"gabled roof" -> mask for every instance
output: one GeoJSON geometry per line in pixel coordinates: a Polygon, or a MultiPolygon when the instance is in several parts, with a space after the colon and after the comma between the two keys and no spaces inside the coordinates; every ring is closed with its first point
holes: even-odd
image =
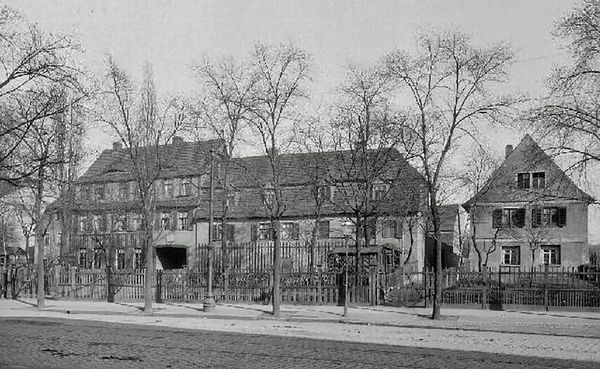
{"type": "Polygon", "coordinates": [[[505,160],[492,174],[489,179],[478,193],[466,202],[463,206],[468,209],[473,203],[533,202],[540,201],[566,201],[570,200],[588,202],[594,202],[594,198],[580,189],[564,172],[537,144],[528,134],[521,141],[505,160]],[[517,189],[517,174],[523,172],[545,172],[545,188],[541,189],[517,189]]]}
{"type": "MultiPolygon", "coordinates": [[[[336,184],[346,181],[350,183],[358,179],[355,151],[332,151],[330,152],[283,154],[278,156],[283,199],[286,207],[283,217],[311,217],[316,215],[315,187],[319,185],[329,185],[333,187],[333,201],[324,203],[320,212],[322,216],[346,215],[352,213],[352,205],[340,200],[340,196],[348,196],[351,190],[351,183],[344,187],[345,195],[340,188],[335,188],[336,184]]],[[[419,210],[422,192],[423,177],[402,156],[397,150],[387,149],[370,150],[368,154],[371,160],[378,160],[385,165],[377,171],[377,179],[390,184],[390,189],[384,201],[376,205],[377,213],[383,215],[414,214],[419,210]],[[385,161],[377,155],[385,155],[385,161]]],[[[263,202],[262,190],[273,180],[271,165],[268,156],[255,156],[235,159],[232,166],[231,182],[237,193],[237,203],[230,207],[228,217],[232,219],[268,219],[268,209],[263,202]]],[[[203,191],[196,214],[197,219],[206,219],[208,215],[208,191],[203,191]]],[[[215,217],[221,217],[221,199],[219,191],[215,193],[215,217]]]]}
{"type": "MultiPolygon", "coordinates": [[[[161,145],[157,147],[142,147],[137,149],[139,156],[148,155],[150,163],[157,165],[160,157],[161,168],[159,178],[165,178],[182,177],[194,175],[205,174],[211,148],[218,150],[221,146],[221,140],[208,140],[193,142],[183,142],[161,145]]],[[[107,182],[116,182],[133,180],[132,171],[133,165],[129,154],[131,149],[110,149],[104,150],[83,175],[76,180],[80,183],[107,182]]]]}

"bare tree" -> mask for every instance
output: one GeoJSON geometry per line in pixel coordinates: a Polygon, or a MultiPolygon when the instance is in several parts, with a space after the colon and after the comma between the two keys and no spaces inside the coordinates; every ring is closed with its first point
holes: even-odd
{"type": "Polygon", "coordinates": [[[418,40],[418,51],[413,55],[400,51],[392,53],[385,58],[385,63],[391,76],[397,81],[399,90],[405,91],[412,102],[407,110],[410,118],[401,128],[407,140],[402,140],[411,144],[418,163],[425,177],[428,195],[428,208],[432,221],[433,233],[436,244],[435,287],[432,319],[440,319],[441,296],[442,248],[440,234],[440,223],[438,194],[441,186],[440,179],[449,165],[449,158],[456,149],[459,142],[466,136],[473,136],[483,118],[496,118],[510,104],[509,100],[496,98],[489,93],[490,85],[507,80],[507,69],[512,59],[512,53],[506,45],[500,44],[479,48],[471,45],[469,38],[465,35],[457,32],[444,33],[420,36],[418,40]]]}
{"type": "Polygon", "coordinates": [[[600,0],[584,0],[557,24],[555,35],[568,40],[574,64],[557,68],[549,79],[550,95],[542,104],[528,111],[528,116],[541,137],[549,141],[549,148],[559,154],[571,158],[571,168],[583,171],[590,165],[597,166],[600,162],[600,104],[598,103],[600,95],[600,0]]]}
{"type": "Polygon", "coordinates": [[[81,73],[75,66],[72,56],[79,48],[78,44],[68,37],[60,35],[56,36],[42,32],[37,25],[30,23],[14,10],[4,5],[0,9],[0,63],[2,67],[0,77],[0,149],[0,181],[9,181],[16,183],[21,179],[36,174],[37,169],[18,153],[33,129],[41,121],[60,113],[68,108],[68,104],[57,104],[56,94],[47,93],[41,86],[51,86],[55,89],[62,90],[78,91],[81,95],[72,94],[71,99],[78,99],[86,95],[81,90],[79,79],[81,73]],[[35,98],[35,106],[28,115],[14,113],[26,109],[35,98]]]}
{"type": "MultiPolygon", "coordinates": [[[[236,63],[231,57],[214,64],[207,60],[197,64],[193,69],[197,77],[206,89],[194,110],[199,129],[208,129],[211,136],[216,136],[225,144],[220,156],[219,165],[218,185],[221,189],[221,233],[226,232],[230,203],[230,195],[234,195],[234,188],[230,180],[234,154],[245,130],[252,105],[253,91],[257,76],[251,72],[250,66],[245,63],[236,63]]],[[[224,283],[228,281],[229,272],[227,238],[225,234],[221,234],[224,283]]],[[[223,289],[228,289],[225,284],[223,289]]]]}
{"type": "Polygon", "coordinates": [[[142,240],[145,263],[144,311],[148,312],[152,311],[152,286],[154,275],[154,244],[157,239],[154,231],[156,227],[155,221],[156,193],[155,188],[157,180],[166,166],[166,153],[161,151],[161,147],[171,140],[174,135],[183,130],[186,122],[186,106],[176,99],[170,99],[163,110],[158,103],[150,65],[145,65],[143,80],[136,97],[134,85],[131,79],[116,63],[111,57],[107,59],[105,89],[99,110],[99,120],[108,126],[121,142],[126,152],[128,163],[136,188],[137,205],[141,220],[142,240]]]}
{"type": "Polygon", "coordinates": [[[273,260],[273,291],[272,295],[273,315],[279,317],[281,294],[280,288],[281,270],[281,218],[287,209],[282,192],[285,180],[282,176],[282,170],[280,166],[280,152],[288,143],[285,137],[291,130],[290,124],[295,118],[294,114],[296,105],[300,99],[305,97],[304,90],[304,84],[309,78],[308,70],[309,64],[309,57],[306,52],[294,45],[287,43],[283,43],[276,46],[269,46],[257,43],[252,54],[251,63],[256,79],[252,92],[248,121],[258,134],[269,161],[271,174],[270,183],[265,186],[263,193],[264,202],[270,221],[273,232],[274,253],[273,260]]]}

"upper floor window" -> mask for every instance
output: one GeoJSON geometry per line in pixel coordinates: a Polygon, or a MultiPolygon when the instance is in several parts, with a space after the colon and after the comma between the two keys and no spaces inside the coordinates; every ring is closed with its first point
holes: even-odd
{"type": "Polygon", "coordinates": [[[233,192],[231,192],[227,194],[227,206],[237,206],[238,204],[238,197],[237,193],[233,192]]]}
{"type": "Polygon", "coordinates": [[[123,200],[127,200],[129,196],[129,183],[125,182],[126,183],[119,183],[118,186],[118,198],[123,200]]]}
{"type": "Polygon", "coordinates": [[[554,265],[558,265],[561,263],[561,259],[560,246],[556,245],[545,245],[541,247],[543,259],[544,264],[554,265]]]}
{"type": "Polygon", "coordinates": [[[275,201],[275,191],[272,189],[266,189],[262,191],[263,199],[263,203],[268,206],[273,206],[273,205],[275,201]]]}
{"type": "Polygon", "coordinates": [[[330,186],[326,186],[322,185],[324,186],[318,186],[317,189],[317,196],[319,201],[331,201],[332,199],[332,190],[330,186]]]}
{"type": "Polygon", "coordinates": [[[506,208],[504,209],[497,209],[493,211],[492,216],[492,228],[506,228],[517,227],[522,228],[525,223],[525,208],[506,208]]]}
{"type": "Polygon", "coordinates": [[[177,229],[180,230],[184,231],[186,230],[190,230],[191,223],[189,220],[189,213],[187,212],[178,212],[178,218],[177,229]]]}
{"type": "Polygon", "coordinates": [[[385,238],[398,238],[397,225],[397,221],[393,219],[387,219],[389,220],[384,220],[381,225],[382,227],[382,237],[385,238]]]}
{"type": "Polygon", "coordinates": [[[183,178],[181,182],[180,192],[180,196],[191,196],[192,192],[192,183],[190,178],[183,178]]]}
{"type": "Polygon", "coordinates": [[[532,174],[532,188],[535,189],[541,189],[545,188],[545,172],[535,172],[533,173],[532,174]]]}
{"type": "Polygon", "coordinates": [[[105,185],[103,184],[98,184],[94,186],[94,194],[95,200],[101,201],[105,199],[105,185]]]}
{"type": "Polygon", "coordinates": [[[545,207],[543,208],[536,208],[532,209],[532,227],[548,226],[553,227],[562,227],[566,225],[566,207],[545,207]]]}
{"type": "Polygon", "coordinates": [[[505,265],[520,265],[520,247],[518,246],[503,246],[502,249],[502,263],[505,265]]]}
{"type": "Polygon", "coordinates": [[[165,179],[163,183],[163,188],[164,196],[168,198],[172,198],[174,193],[173,182],[173,181],[169,179],[165,179]]]}
{"type": "Polygon", "coordinates": [[[161,229],[166,230],[172,229],[171,228],[171,214],[167,212],[163,213],[161,213],[161,229]]]}
{"type": "Polygon", "coordinates": [[[385,184],[374,184],[373,187],[372,193],[372,197],[374,200],[378,200],[383,199],[386,195],[389,189],[389,185],[385,184]]]}
{"type": "Polygon", "coordinates": [[[530,173],[518,173],[517,176],[517,188],[522,189],[529,189],[530,187],[530,177],[531,179],[530,173]]]}

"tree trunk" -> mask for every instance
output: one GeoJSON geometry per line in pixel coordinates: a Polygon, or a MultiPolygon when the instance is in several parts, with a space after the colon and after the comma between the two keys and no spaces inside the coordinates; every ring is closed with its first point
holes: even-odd
{"type": "Polygon", "coordinates": [[[436,243],[435,249],[436,253],[436,260],[434,270],[435,271],[434,278],[434,295],[432,316],[431,318],[435,320],[440,319],[441,315],[442,295],[442,247],[439,223],[440,223],[439,216],[439,210],[436,201],[437,201],[435,191],[431,195],[431,202],[430,207],[432,215],[434,236],[436,243]]]}
{"type": "Polygon", "coordinates": [[[145,254],[146,259],[145,262],[146,266],[145,270],[144,293],[144,312],[151,313],[153,308],[153,293],[152,289],[153,285],[154,265],[153,231],[151,224],[151,217],[154,216],[151,211],[147,210],[145,206],[144,232],[145,232],[145,254]]]}
{"type": "Polygon", "coordinates": [[[37,305],[38,309],[44,308],[45,304],[44,267],[44,248],[42,227],[42,213],[41,209],[43,196],[44,186],[43,177],[44,179],[44,167],[45,163],[41,163],[38,171],[38,175],[36,187],[35,202],[35,239],[38,257],[37,260],[37,305]]]}
{"type": "Polygon", "coordinates": [[[273,283],[272,300],[273,316],[279,317],[280,313],[281,289],[280,291],[281,271],[281,245],[280,236],[281,226],[280,220],[275,220],[274,225],[274,241],[273,264],[273,283]]]}

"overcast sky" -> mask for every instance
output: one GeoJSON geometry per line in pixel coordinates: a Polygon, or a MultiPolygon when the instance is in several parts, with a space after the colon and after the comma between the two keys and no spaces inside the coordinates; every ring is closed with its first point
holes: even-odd
{"type": "MultiPolygon", "coordinates": [[[[196,86],[189,70],[191,64],[202,56],[217,57],[225,55],[245,56],[256,41],[275,43],[282,40],[295,42],[311,54],[313,82],[310,87],[312,101],[328,98],[344,78],[345,68],[350,63],[369,64],[395,48],[408,49],[413,48],[415,34],[420,30],[458,28],[470,34],[476,44],[506,42],[512,45],[516,53],[516,61],[511,70],[511,81],[501,90],[528,94],[531,98],[544,95],[544,81],[554,66],[568,61],[568,54],[551,35],[554,23],[568,12],[578,2],[565,0],[382,0],[329,1],[325,0],[203,1],[135,1],[16,0],[6,2],[22,12],[31,21],[39,23],[44,30],[73,34],[79,39],[85,50],[81,58],[88,69],[101,73],[105,55],[109,53],[133,75],[139,75],[143,61],[153,64],[157,88],[164,95],[193,92],[196,86]]],[[[490,143],[499,156],[506,143],[517,143],[525,133],[499,128],[490,133],[490,143]]],[[[111,138],[95,139],[89,147],[95,151],[110,147],[111,138]]],[[[599,185],[592,184],[585,189],[600,198],[599,185]]],[[[600,233],[593,231],[593,242],[600,242],[600,233]]]]}

